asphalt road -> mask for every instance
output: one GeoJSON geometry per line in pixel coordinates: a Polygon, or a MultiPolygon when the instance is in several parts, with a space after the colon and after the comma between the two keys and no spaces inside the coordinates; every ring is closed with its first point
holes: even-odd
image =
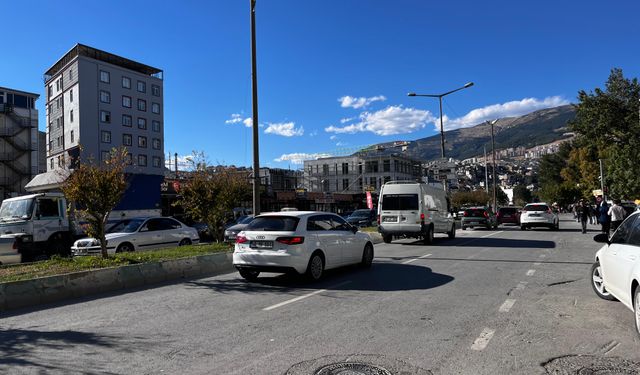
{"type": "Polygon", "coordinates": [[[619,303],[599,300],[589,285],[589,268],[598,245],[591,240],[596,231],[581,235],[577,224],[565,216],[558,233],[544,229],[520,231],[518,227],[502,227],[497,230],[458,230],[458,238],[450,240],[441,235],[431,247],[409,239],[375,246],[376,258],[372,269],[345,268],[328,274],[322,282],[312,285],[295,278],[267,274],[254,284],[243,281],[237,273],[167,285],[123,294],[113,294],[35,309],[15,311],[0,318],[0,373],[222,374],[261,374],[312,373],[320,364],[339,361],[369,362],[393,371],[402,367],[408,373],[458,374],[546,374],[542,364],[561,356],[579,355],[640,361],[640,344],[633,328],[633,313],[619,303]]]}

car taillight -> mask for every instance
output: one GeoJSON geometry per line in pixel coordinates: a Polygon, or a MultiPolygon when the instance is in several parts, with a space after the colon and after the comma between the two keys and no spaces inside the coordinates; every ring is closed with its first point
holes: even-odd
{"type": "Polygon", "coordinates": [[[12,249],[15,250],[18,248],[17,243],[17,242],[18,241],[14,240],[12,245],[12,249]]]}
{"type": "Polygon", "coordinates": [[[468,212],[466,210],[463,214],[463,216],[467,217],[468,216],[468,212]]]}
{"type": "Polygon", "coordinates": [[[424,213],[421,213],[420,216],[420,220],[424,220],[425,218],[425,217],[424,213]]]}
{"type": "Polygon", "coordinates": [[[284,244],[291,245],[295,245],[304,243],[304,237],[298,236],[294,237],[280,237],[275,240],[278,242],[284,244]]]}
{"type": "Polygon", "coordinates": [[[242,235],[238,235],[236,238],[236,243],[239,244],[245,243],[249,241],[247,239],[246,237],[242,235]]]}
{"type": "Polygon", "coordinates": [[[484,217],[489,218],[489,216],[488,212],[485,211],[483,214],[484,214],[484,217]]]}

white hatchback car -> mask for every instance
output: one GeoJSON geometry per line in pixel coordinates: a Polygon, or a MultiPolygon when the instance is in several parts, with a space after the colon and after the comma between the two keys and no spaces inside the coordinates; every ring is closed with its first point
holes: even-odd
{"type": "MultiPolygon", "coordinates": [[[[106,237],[107,241],[107,250],[109,254],[167,247],[188,245],[200,242],[197,230],[175,219],[167,217],[153,217],[151,218],[134,218],[121,220],[112,225],[107,231],[106,237]]],[[[101,252],[99,241],[94,238],[84,238],[76,241],[71,248],[72,254],[76,256],[97,254],[101,252]]]]}
{"type": "Polygon", "coordinates": [[[618,300],[634,312],[636,332],[640,335],[640,286],[640,239],[640,213],[633,213],[622,223],[609,239],[604,232],[593,237],[595,241],[605,243],[603,247],[597,251],[591,270],[591,282],[593,289],[598,296],[607,300],[618,300]]]}
{"type": "Polygon", "coordinates": [[[368,234],[359,231],[337,215],[325,212],[292,211],[263,214],[257,217],[241,232],[237,234],[233,262],[242,277],[250,281],[256,280],[260,272],[269,272],[306,274],[308,278],[315,281],[322,277],[324,270],[352,264],[360,264],[365,267],[370,267],[374,257],[374,247],[368,234]]]}
{"type": "Polygon", "coordinates": [[[534,227],[546,227],[553,230],[559,230],[559,217],[551,208],[547,203],[541,202],[539,203],[531,203],[524,206],[520,218],[520,222],[521,230],[525,230],[534,227]]]}

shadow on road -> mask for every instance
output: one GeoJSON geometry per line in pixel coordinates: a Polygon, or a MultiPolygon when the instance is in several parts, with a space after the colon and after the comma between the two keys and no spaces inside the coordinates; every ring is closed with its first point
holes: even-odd
{"type": "MultiPolygon", "coordinates": [[[[0,329],[0,373],[5,366],[16,371],[19,367],[28,368],[35,373],[47,373],[51,371],[73,371],[89,368],[88,363],[75,363],[71,365],[72,369],[59,362],[64,360],[66,351],[79,351],[88,352],[93,351],[88,346],[103,348],[112,348],[117,346],[115,338],[108,336],[100,336],[93,333],[66,330],[62,331],[45,331],[18,329],[0,329]],[[55,349],[59,351],[59,359],[43,358],[37,353],[39,349],[55,349]]],[[[97,368],[91,366],[94,370],[97,368]]]]}
{"type": "Polygon", "coordinates": [[[374,263],[371,269],[365,270],[348,267],[327,271],[322,281],[314,283],[305,281],[302,277],[294,275],[283,275],[265,274],[254,283],[247,282],[241,278],[221,280],[192,281],[185,284],[197,288],[206,288],[219,293],[227,293],[238,292],[245,293],[282,292],[286,293],[295,291],[299,289],[320,289],[354,291],[385,291],[426,290],[441,286],[455,280],[452,276],[432,272],[430,268],[406,264],[388,263],[374,263]]]}
{"type": "MultiPolygon", "coordinates": [[[[439,238],[435,239],[435,245],[438,245],[442,241],[443,245],[458,247],[486,247],[509,248],[528,248],[549,249],[557,247],[554,241],[538,240],[512,239],[490,237],[484,238],[480,237],[476,238],[470,237],[462,237],[455,240],[451,240],[443,238],[439,238]]],[[[428,246],[421,241],[415,241],[407,243],[397,243],[404,246],[423,246],[428,249],[428,246]]]]}
{"type": "MultiPolygon", "coordinates": [[[[467,258],[443,257],[431,257],[424,259],[427,261],[457,261],[480,262],[490,262],[513,263],[530,263],[553,264],[568,264],[587,265],[591,266],[593,262],[565,261],[545,261],[538,259],[531,260],[511,259],[489,259],[467,258]]],[[[404,257],[383,257],[377,256],[376,259],[386,259],[397,260],[412,259],[417,258],[412,256],[404,257]]]]}

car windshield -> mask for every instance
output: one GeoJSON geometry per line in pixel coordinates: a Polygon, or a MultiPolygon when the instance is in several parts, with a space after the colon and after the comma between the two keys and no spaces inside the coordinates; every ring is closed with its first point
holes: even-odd
{"type": "Polygon", "coordinates": [[[125,219],[127,220],[122,220],[116,223],[111,227],[107,231],[107,233],[132,233],[138,230],[140,226],[144,221],[144,219],[125,219]]]}
{"type": "Polygon", "coordinates": [[[467,209],[466,208],[465,213],[467,216],[478,217],[484,216],[485,212],[485,210],[483,209],[467,209]]]}
{"type": "Polygon", "coordinates": [[[29,218],[31,215],[34,199],[21,199],[23,200],[8,201],[4,201],[0,207],[0,219],[5,220],[11,218],[29,218]]]}
{"type": "Polygon", "coordinates": [[[246,224],[250,223],[253,219],[253,217],[247,216],[238,220],[237,224],[246,224]]]}
{"type": "Polygon", "coordinates": [[[264,216],[256,218],[247,225],[246,230],[249,231],[295,231],[300,218],[288,216],[264,216]]]}
{"type": "Polygon", "coordinates": [[[418,210],[418,194],[387,194],[383,196],[382,205],[382,210],[418,210]]]}
{"type": "Polygon", "coordinates": [[[549,209],[550,208],[546,205],[528,205],[524,207],[524,211],[548,211],[549,209]]]}
{"type": "Polygon", "coordinates": [[[370,213],[370,210],[358,210],[356,211],[355,211],[349,216],[354,217],[369,217],[370,213]]]}

